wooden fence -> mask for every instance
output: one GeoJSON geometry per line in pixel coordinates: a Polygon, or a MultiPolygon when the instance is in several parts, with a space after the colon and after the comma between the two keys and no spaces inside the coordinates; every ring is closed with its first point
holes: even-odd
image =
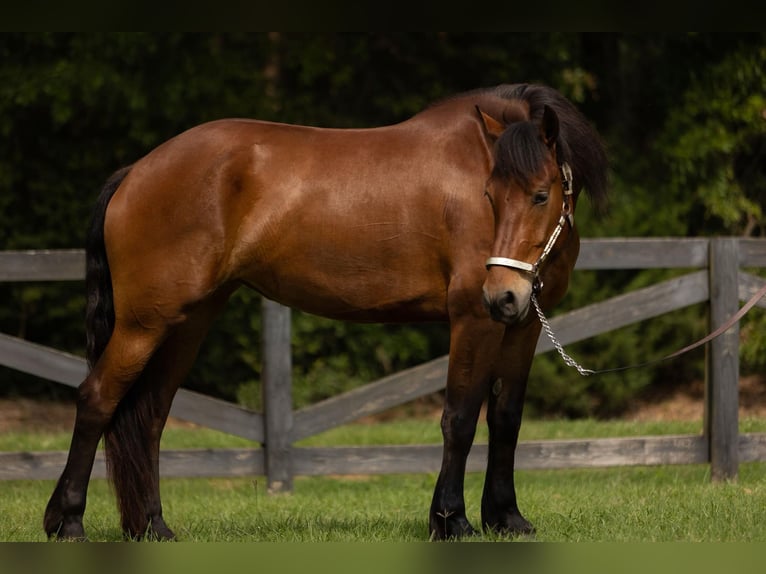
{"type": "MultiPolygon", "coordinates": [[[[162,475],[184,477],[266,475],[271,491],[290,490],[294,476],[304,475],[438,472],[441,460],[441,445],[400,445],[322,448],[301,448],[293,445],[300,440],[367,415],[375,414],[444,388],[448,357],[439,358],[297,411],[292,410],[290,378],[290,310],[274,303],[263,301],[264,414],[183,389],[178,392],[171,412],[173,416],[260,443],[262,448],[226,449],[192,449],[162,452],[161,461],[162,475]]],[[[708,303],[711,330],[736,312],[740,300],[749,299],[766,281],[741,269],[766,267],[766,240],[724,238],[708,239],[661,238],[583,240],[577,270],[685,268],[689,273],[555,317],[551,322],[554,332],[565,345],[695,304],[708,303]]],[[[766,433],[738,433],[739,326],[735,325],[707,345],[704,420],[700,434],[582,440],[552,440],[520,442],[515,461],[518,469],[541,469],[635,465],[710,463],[713,480],[736,478],[740,462],[766,460],[766,433]]],[[[69,386],[77,386],[87,374],[84,359],[0,333],[0,364],[69,386]]],[[[84,277],[84,256],[81,250],[0,252],[0,281],[81,281],[84,277]]],[[[0,453],[0,479],[56,479],[65,464],[66,452],[0,453]]],[[[468,471],[483,471],[487,457],[487,445],[475,444],[468,460],[468,471]]],[[[106,476],[101,452],[93,469],[96,477],[106,476]]],[[[536,352],[543,353],[553,349],[549,341],[542,335],[536,352]]],[[[766,299],[758,304],[766,309],[766,299]]]]}

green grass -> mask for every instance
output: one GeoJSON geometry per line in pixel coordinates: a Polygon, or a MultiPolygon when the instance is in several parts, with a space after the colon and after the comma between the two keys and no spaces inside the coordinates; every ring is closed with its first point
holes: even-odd
{"type": "MultiPolygon", "coordinates": [[[[712,484],[705,466],[647,467],[590,470],[522,471],[517,473],[517,489],[522,510],[538,529],[534,540],[553,542],[614,541],[766,541],[766,463],[742,464],[738,483],[712,484]]],[[[426,474],[381,476],[349,479],[318,477],[297,479],[292,495],[267,496],[264,479],[164,479],[162,486],[166,518],[182,541],[227,542],[425,541],[428,535],[426,517],[435,476],[426,474]]],[[[53,486],[53,481],[12,481],[0,484],[0,496],[4,516],[0,524],[0,541],[44,541],[40,525],[43,509],[53,486]]],[[[91,540],[121,540],[117,515],[108,485],[102,480],[92,480],[85,525],[91,540]]],[[[470,518],[477,525],[483,476],[473,472],[466,478],[466,500],[470,518]]],[[[493,536],[479,536],[475,540],[496,540],[493,536]]]]}
{"type": "MultiPolygon", "coordinates": [[[[533,540],[550,542],[617,541],[766,541],[766,463],[742,463],[737,483],[712,484],[706,465],[643,467],[583,470],[523,471],[517,472],[517,490],[522,511],[539,529],[533,540]]],[[[427,541],[427,514],[435,478],[433,474],[337,478],[325,477],[297,478],[293,494],[268,496],[264,477],[228,479],[162,479],[162,491],[166,518],[181,540],[223,542],[427,541]]],[[[54,481],[0,481],[0,541],[44,541],[41,525],[42,514],[54,481]]],[[[700,423],[644,423],[581,421],[525,421],[523,440],[691,433],[700,432],[700,423]]],[[[439,442],[438,421],[409,420],[368,425],[350,425],[304,441],[302,445],[322,445],[439,442]]],[[[110,489],[105,480],[92,480],[84,523],[91,540],[122,540],[119,521],[110,489]]],[[[253,443],[204,429],[169,429],[163,443],[165,448],[248,446],[253,443]]],[[[0,436],[0,450],[34,450],[67,448],[69,433],[54,436],[23,434],[0,436]]],[[[469,518],[478,526],[483,473],[472,473],[466,476],[465,492],[469,518]]],[[[766,421],[750,418],[742,421],[743,432],[764,432],[766,421]]],[[[497,540],[496,536],[482,535],[471,540],[497,540]]]]}

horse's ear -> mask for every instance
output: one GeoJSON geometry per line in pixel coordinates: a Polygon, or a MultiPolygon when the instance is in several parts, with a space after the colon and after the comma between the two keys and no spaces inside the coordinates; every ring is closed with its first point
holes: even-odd
{"type": "Polygon", "coordinates": [[[554,145],[558,137],[559,131],[559,121],[556,113],[550,106],[546,105],[544,107],[541,130],[545,144],[550,148],[554,145]]]}
{"type": "Polygon", "coordinates": [[[481,110],[477,104],[476,106],[476,110],[482,123],[485,135],[489,141],[493,142],[497,140],[504,130],[504,126],[499,122],[481,110]]]}

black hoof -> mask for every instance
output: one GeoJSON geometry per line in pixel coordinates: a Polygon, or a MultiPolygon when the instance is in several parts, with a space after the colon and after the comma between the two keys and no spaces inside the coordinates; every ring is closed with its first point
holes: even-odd
{"type": "Polygon", "coordinates": [[[81,520],[72,520],[62,519],[57,521],[46,516],[45,525],[45,531],[49,540],[80,542],[84,542],[87,540],[81,520]]]}
{"type": "Polygon", "coordinates": [[[448,512],[437,512],[432,515],[430,521],[430,540],[454,540],[474,535],[478,533],[472,526],[464,515],[459,515],[455,513],[451,514],[448,512]]]}
{"type": "Polygon", "coordinates": [[[155,541],[175,541],[176,537],[173,531],[169,528],[161,517],[154,517],[151,521],[147,534],[147,539],[155,541]]]}
{"type": "Polygon", "coordinates": [[[535,534],[535,527],[517,511],[509,513],[499,520],[483,520],[484,530],[495,532],[499,534],[514,536],[526,536],[535,534]]]}
{"type": "Polygon", "coordinates": [[[172,530],[167,526],[161,517],[155,517],[150,519],[143,531],[139,533],[134,532],[131,528],[126,528],[123,524],[123,536],[126,541],[153,541],[158,542],[175,541],[176,537],[172,530]]]}

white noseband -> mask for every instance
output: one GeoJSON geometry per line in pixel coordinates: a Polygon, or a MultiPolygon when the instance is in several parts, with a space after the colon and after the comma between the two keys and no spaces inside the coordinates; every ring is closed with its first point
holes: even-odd
{"type": "Polygon", "coordinates": [[[526,262],[510,258],[500,257],[491,257],[486,260],[485,267],[496,266],[500,266],[518,269],[530,273],[535,273],[537,267],[533,264],[530,264],[526,262]]]}

